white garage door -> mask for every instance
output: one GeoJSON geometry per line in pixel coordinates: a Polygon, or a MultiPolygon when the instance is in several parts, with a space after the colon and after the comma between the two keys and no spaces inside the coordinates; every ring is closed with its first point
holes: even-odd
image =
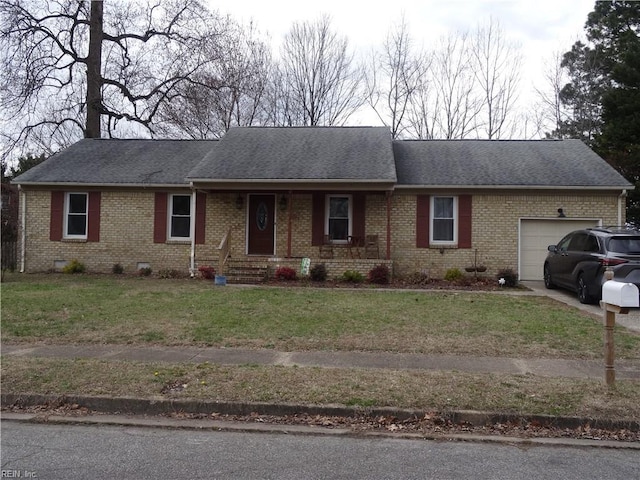
{"type": "Polygon", "coordinates": [[[519,272],[520,280],[542,280],[543,276],[543,264],[547,254],[547,246],[553,244],[557,244],[562,237],[573,230],[584,228],[593,227],[599,224],[598,220],[591,219],[587,220],[582,219],[578,220],[559,218],[557,219],[522,219],[520,223],[520,236],[519,251],[520,257],[519,272]]]}

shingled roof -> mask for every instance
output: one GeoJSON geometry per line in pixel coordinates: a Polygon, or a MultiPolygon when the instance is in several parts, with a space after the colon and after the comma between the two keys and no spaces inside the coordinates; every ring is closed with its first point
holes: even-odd
{"type": "Polygon", "coordinates": [[[229,130],[216,146],[188,176],[192,181],[221,180],[264,180],[320,181],[343,180],[369,182],[397,182],[390,133],[387,127],[236,127],[229,130]]]}
{"type": "Polygon", "coordinates": [[[395,141],[393,145],[399,186],[418,187],[463,186],[556,187],[630,187],[630,183],[580,140],[442,140],[410,141],[395,141]]]}
{"type": "Polygon", "coordinates": [[[229,189],[237,185],[250,186],[286,185],[290,188],[312,188],[318,184],[331,185],[335,188],[383,189],[404,188],[501,188],[569,188],[620,189],[633,187],[620,174],[579,140],[412,140],[392,141],[387,127],[234,127],[220,140],[83,139],[16,178],[13,183],[27,185],[72,185],[187,186],[192,182],[203,189],[226,183],[229,189]]]}
{"type": "Polygon", "coordinates": [[[213,147],[218,142],[214,140],[158,140],[136,139],[83,139],[51,157],[42,163],[14,179],[14,183],[25,184],[51,184],[116,185],[139,185],[143,186],[160,185],[186,185],[186,175],[213,147]]]}

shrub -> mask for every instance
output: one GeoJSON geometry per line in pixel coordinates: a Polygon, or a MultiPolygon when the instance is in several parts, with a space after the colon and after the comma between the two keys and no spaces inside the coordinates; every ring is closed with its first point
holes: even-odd
{"type": "Polygon", "coordinates": [[[518,280],[517,275],[512,269],[506,268],[508,269],[502,269],[497,273],[496,278],[499,282],[501,278],[505,280],[504,286],[513,288],[518,286],[518,280]]]}
{"type": "Polygon", "coordinates": [[[312,281],[321,282],[326,281],[328,275],[327,270],[325,264],[315,264],[310,270],[310,277],[312,281]]]}
{"type": "Polygon", "coordinates": [[[84,273],[85,269],[85,265],[77,260],[78,259],[72,259],[69,263],[62,268],[62,272],[66,274],[84,273]]]}
{"type": "Polygon", "coordinates": [[[464,276],[462,272],[457,268],[452,268],[447,270],[444,278],[446,281],[453,282],[460,280],[464,276]]]}
{"type": "Polygon", "coordinates": [[[348,270],[343,273],[342,278],[345,281],[351,283],[360,283],[364,281],[364,277],[360,272],[353,270],[348,270]]]}
{"type": "Polygon", "coordinates": [[[138,275],[143,276],[150,276],[152,272],[152,269],[149,267],[143,267],[138,270],[138,275]]]}
{"type": "Polygon", "coordinates": [[[409,275],[406,279],[407,283],[414,285],[426,285],[429,283],[430,279],[428,270],[424,270],[420,272],[415,272],[409,275]]]}
{"type": "Polygon", "coordinates": [[[368,273],[368,282],[376,284],[389,284],[390,280],[390,273],[389,269],[387,265],[382,264],[374,267],[368,273]]]}
{"type": "Polygon", "coordinates": [[[297,279],[297,274],[295,270],[289,267],[278,267],[275,273],[275,278],[280,281],[292,281],[297,279]]]}
{"type": "Polygon", "coordinates": [[[197,268],[200,273],[202,278],[209,280],[211,280],[215,278],[215,273],[216,273],[214,268],[210,266],[201,266],[197,268]]]}
{"type": "Polygon", "coordinates": [[[115,274],[120,274],[124,273],[124,268],[121,264],[117,263],[113,265],[112,269],[112,273],[115,274]]]}
{"type": "Polygon", "coordinates": [[[182,275],[178,270],[165,268],[166,269],[160,269],[158,273],[159,278],[164,279],[182,278],[182,275]]]}

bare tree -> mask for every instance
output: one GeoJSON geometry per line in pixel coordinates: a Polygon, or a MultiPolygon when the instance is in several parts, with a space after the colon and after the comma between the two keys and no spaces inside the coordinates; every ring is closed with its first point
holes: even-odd
{"type": "Polygon", "coordinates": [[[506,124],[514,113],[514,106],[517,96],[521,62],[521,57],[517,45],[507,40],[498,22],[492,18],[484,25],[479,25],[471,42],[472,66],[476,80],[476,84],[483,98],[483,104],[481,114],[477,117],[480,121],[479,130],[483,130],[487,139],[500,138],[504,131],[510,127],[506,124]]]}
{"type": "Polygon", "coordinates": [[[554,52],[544,63],[544,84],[534,86],[534,90],[536,98],[530,120],[532,120],[535,127],[535,134],[539,136],[544,136],[545,132],[555,132],[550,135],[560,135],[561,126],[568,115],[561,101],[561,91],[568,81],[568,77],[562,65],[562,52],[554,52]]]}
{"type": "Polygon", "coordinates": [[[455,33],[441,39],[439,46],[435,52],[431,70],[434,93],[430,106],[434,116],[432,131],[437,138],[454,139],[466,138],[475,128],[476,119],[481,109],[481,100],[477,95],[475,86],[476,80],[471,67],[471,60],[469,56],[469,36],[465,33],[455,33]]]}
{"type": "Polygon", "coordinates": [[[177,94],[170,103],[163,104],[160,113],[163,122],[159,130],[167,136],[188,136],[192,138],[219,138],[232,126],[262,125],[268,123],[267,93],[268,83],[273,67],[269,48],[260,38],[253,24],[242,25],[227,17],[224,36],[219,39],[211,56],[218,56],[217,61],[209,65],[195,77],[198,82],[184,83],[176,89],[177,94]]]}
{"type": "Polygon", "coordinates": [[[299,106],[298,100],[294,92],[287,83],[286,77],[286,73],[280,65],[276,65],[271,71],[267,84],[266,101],[264,105],[266,109],[267,120],[267,124],[274,126],[288,126],[305,125],[305,116],[303,111],[299,106]]]}
{"type": "Polygon", "coordinates": [[[381,52],[372,54],[371,68],[366,78],[367,94],[367,101],[382,122],[389,127],[393,138],[399,137],[406,128],[406,117],[412,102],[416,101],[415,97],[421,86],[429,66],[429,59],[422,51],[416,51],[404,17],[402,17],[400,23],[393,28],[388,33],[381,52]]]}
{"type": "Polygon", "coordinates": [[[209,61],[201,52],[212,50],[205,46],[217,39],[210,29],[216,26],[216,19],[196,0],[151,0],[145,4],[115,0],[108,1],[58,0],[43,2],[36,0],[0,0],[0,46],[3,71],[7,73],[2,85],[0,103],[4,119],[16,117],[24,119],[11,134],[12,145],[34,142],[50,149],[58,149],[79,136],[100,137],[104,129],[112,137],[120,121],[125,123],[124,132],[134,124],[151,133],[159,105],[172,99],[177,86],[184,82],[192,82],[196,72],[209,61]]]}
{"type": "Polygon", "coordinates": [[[354,64],[353,56],[348,50],[348,42],[346,37],[340,37],[330,29],[330,17],[324,16],[315,22],[295,23],[284,39],[282,50],[281,73],[290,91],[288,95],[292,102],[291,107],[300,113],[291,115],[291,118],[302,118],[303,125],[332,125],[343,124],[364,102],[359,89],[361,75],[354,64]]]}

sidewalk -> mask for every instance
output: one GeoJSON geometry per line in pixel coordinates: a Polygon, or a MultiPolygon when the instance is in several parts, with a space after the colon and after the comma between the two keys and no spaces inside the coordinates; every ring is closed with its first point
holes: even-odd
{"type": "MultiPolygon", "coordinates": [[[[113,345],[2,345],[1,354],[19,357],[80,358],[144,362],[195,363],[207,362],[223,365],[269,365],[337,368],[390,369],[453,371],[473,373],[524,374],[551,377],[586,378],[604,378],[604,360],[581,360],[458,356],[448,355],[428,355],[378,352],[350,352],[328,351],[288,352],[227,348],[163,347],[148,347],[113,345]]],[[[640,380],[640,359],[615,361],[616,379],[640,380]]]]}

